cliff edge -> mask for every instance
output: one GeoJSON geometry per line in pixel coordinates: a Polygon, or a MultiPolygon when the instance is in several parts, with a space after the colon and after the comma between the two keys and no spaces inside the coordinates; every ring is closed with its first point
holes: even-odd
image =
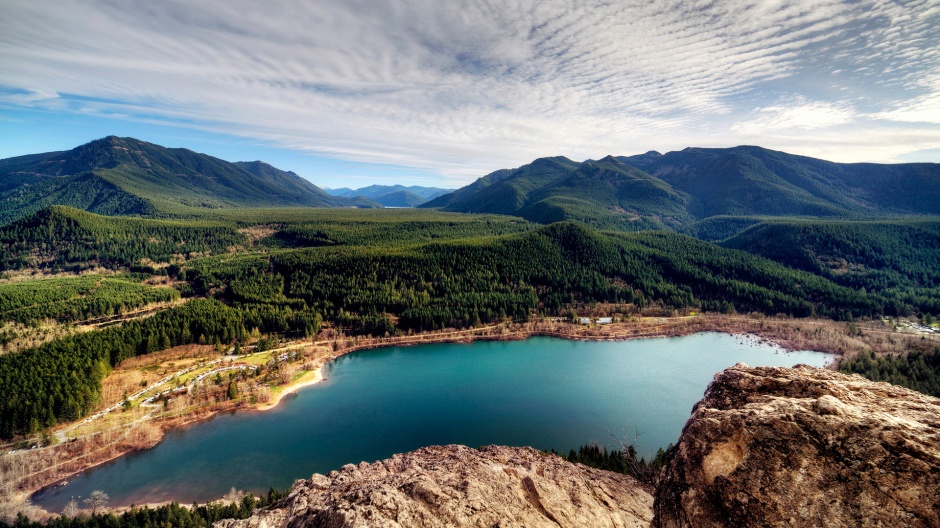
{"type": "Polygon", "coordinates": [[[296,483],[288,497],[270,509],[257,512],[249,519],[219,521],[216,528],[343,527],[419,527],[442,526],[467,527],[557,527],[564,526],[646,528],[652,519],[652,497],[631,477],[572,464],[559,457],[528,448],[489,446],[478,450],[458,445],[428,447],[370,464],[348,465],[325,476],[317,474],[310,479],[296,483]]]}
{"type": "Polygon", "coordinates": [[[767,367],[751,368],[741,364],[717,374],[687,423],[655,493],[655,528],[728,526],[853,527],[864,526],[940,527],[940,400],[901,387],[802,365],[792,369],[767,367]]]}

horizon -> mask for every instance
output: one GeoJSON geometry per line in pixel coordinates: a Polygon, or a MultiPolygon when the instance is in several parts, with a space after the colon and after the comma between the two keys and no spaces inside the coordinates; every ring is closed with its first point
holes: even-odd
{"type": "Polygon", "coordinates": [[[0,23],[0,50],[5,58],[0,80],[0,158],[69,149],[107,135],[132,137],[167,147],[184,148],[231,161],[254,159],[294,172],[317,185],[331,188],[397,184],[458,188],[496,170],[521,166],[539,157],[562,156],[577,160],[677,150],[751,145],[836,162],[940,162],[940,47],[940,7],[924,2],[900,6],[886,0],[755,3],[720,1],[701,6],[679,1],[634,7],[623,2],[588,4],[558,0],[527,5],[491,6],[469,0],[456,7],[415,0],[387,6],[335,1],[316,6],[287,0],[263,7],[208,1],[200,4],[131,2],[115,6],[103,2],[61,3],[43,0],[6,7],[0,23]]]}

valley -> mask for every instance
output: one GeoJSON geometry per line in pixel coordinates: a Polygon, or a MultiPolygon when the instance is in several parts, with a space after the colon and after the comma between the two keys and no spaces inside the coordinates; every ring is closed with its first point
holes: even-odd
{"type": "Polygon", "coordinates": [[[0,161],[2,218],[0,229],[0,438],[3,509],[9,516],[24,508],[39,518],[47,514],[24,503],[33,492],[125,454],[155,446],[171,430],[224,413],[274,407],[286,394],[322,379],[323,369],[354,351],[435,343],[520,340],[535,337],[614,342],[715,332],[760,338],[787,349],[825,352],[838,358],[833,367],[938,395],[940,388],[940,334],[934,331],[940,311],[940,226],[930,201],[878,195],[874,183],[885,174],[937,181],[940,173],[934,165],[864,167],[865,179],[853,168],[756,148],[705,149],[576,163],[565,158],[545,158],[523,168],[495,172],[462,189],[435,197],[418,208],[382,208],[368,197],[332,197],[300,177],[259,162],[231,163],[182,149],[168,149],[129,138],[109,137],[72,150],[0,161]],[[719,165],[729,187],[745,186],[745,195],[776,197],[773,202],[704,195],[695,180],[714,178],[719,165]],[[48,189],[66,180],[68,189],[81,189],[82,201],[48,189]],[[83,186],[85,181],[108,181],[108,190],[83,186]]]}

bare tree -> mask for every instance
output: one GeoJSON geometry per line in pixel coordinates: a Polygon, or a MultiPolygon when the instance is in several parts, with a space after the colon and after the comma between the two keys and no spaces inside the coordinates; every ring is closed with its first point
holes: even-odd
{"type": "Polygon", "coordinates": [[[225,495],[224,499],[232,503],[236,503],[240,499],[241,495],[233,485],[229,492],[225,495]]]}
{"type": "Polygon", "coordinates": [[[649,463],[645,463],[638,459],[635,446],[639,437],[644,433],[635,429],[632,439],[625,429],[623,436],[619,437],[608,430],[608,432],[619,445],[621,449],[621,458],[628,470],[629,474],[644,482],[652,482],[657,474],[657,470],[651,467],[649,463]]]}
{"type": "Polygon", "coordinates": [[[92,509],[92,514],[97,513],[99,509],[105,509],[110,498],[107,494],[100,490],[94,490],[84,502],[92,509]]]}
{"type": "Polygon", "coordinates": [[[76,516],[79,511],[79,507],[77,502],[73,496],[66,505],[62,512],[63,516],[71,518],[76,516]]]}

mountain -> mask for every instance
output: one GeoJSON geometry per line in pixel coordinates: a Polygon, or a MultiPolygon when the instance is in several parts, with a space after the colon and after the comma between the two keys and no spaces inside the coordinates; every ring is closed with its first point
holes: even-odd
{"type": "Polygon", "coordinates": [[[563,157],[543,158],[517,169],[496,171],[465,187],[421,205],[451,211],[509,214],[544,223],[562,220],[578,220],[600,228],[628,229],[680,228],[706,218],[722,215],[741,217],[756,216],[868,217],[874,215],[940,215],[940,165],[931,163],[886,165],[866,163],[841,164],[749,146],[719,149],[691,148],[665,154],[652,151],[636,156],[611,157],[579,163],[563,157]]]}
{"type": "Polygon", "coordinates": [[[427,201],[426,199],[418,195],[408,191],[396,191],[373,198],[375,201],[386,207],[415,207],[427,201]]]}
{"type": "Polygon", "coordinates": [[[848,216],[888,214],[940,214],[940,164],[918,163],[889,165],[868,163],[841,164],[752,146],[739,146],[731,148],[690,148],[657,156],[655,152],[618,159],[642,170],[693,197],[690,210],[698,219],[718,215],[826,216],[848,216]]]}
{"type": "Polygon", "coordinates": [[[21,218],[53,204],[65,205],[107,215],[150,215],[186,207],[206,208],[280,206],[343,207],[376,207],[375,202],[333,197],[292,172],[286,172],[259,161],[231,163],[214,157],[179,148],[172,149],[134,139],[110,136],[67,151],[23,156],[0,160],[0,225],[21,218]]]}
{"type": "Polygon", "coordinates": [[[394,185],[390,186],[384,185],[372,185],[364,188],[354,189],[346,187],[335,189],[324,189],[328,194],[349,198],[362,197],[370,199],[384,206],[393,207],[415,207],[431,199],[450,193],[454,190],[432,187],[394,185]]]}
{"type": "Polygon", "coordinates": [[[447,211],[502,214],[520,216],[531,221],[546,223],[567,220],[577,220],[599,228],[635,230],[678,226],[692,219],[686,210],[691,198],[648,174],[613,157],[579,163],[563,157],[539,159],[528,165],[512,170],[497,171],[462,189],[428,202],[420,207],[439,207],[447,211]]]}

